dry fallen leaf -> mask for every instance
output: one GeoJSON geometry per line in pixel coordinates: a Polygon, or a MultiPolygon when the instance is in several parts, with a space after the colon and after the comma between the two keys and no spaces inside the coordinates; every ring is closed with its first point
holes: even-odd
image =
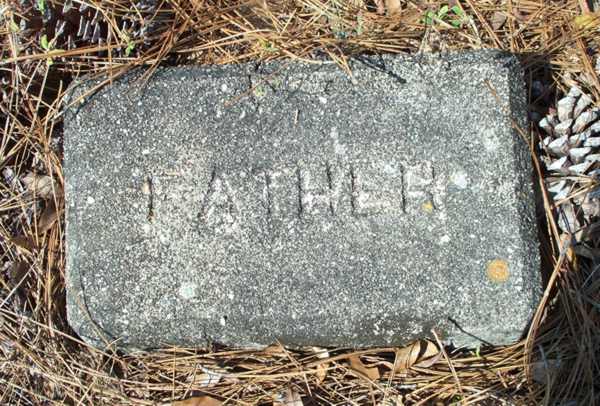
{"type": "Polygon", "coordinates": [[[27,188],[31,192],[36,194],[36,196],[46,199],[51,198],[56,187],[55,182],[53,178],[47,175],[42,175],[29,172],[20,180],[27,188]]]}
{"type": "Polygon", "coordinates": [[[501,28],[505,23],[507,19],[507,15],[503,12],[495,11],[491,18],[491,25],[494,30],[497,30],[501,28]]]}
{"type": "Polygon", "coordinates": [[[29,266],[26,262],[22,261],[18,261],[13,263],[9,270],[9,276],[11,280],[14,285],[18,284],[26,275],[28,270],[29,270],[29,266]]]}
{"type": "Polygon", "coordinates": [[[541,384],[545,384],[549,381],[552,381],[553,377],[555,377],[558,372],[561,365],[560,360],[554,359],[546,359],[548,360],[535,362],[530,365],[532,379],[536,382],[541,384]]]}
{"type": "MultiPolygon", "coordinates": [[[[325,362],[316,366],[317,370],[316,376],[317,376],[318,383],[322,383],[325,379],[327,374],[327,368],[329,367],[329,363],[325,362]]],[[[312,349],[318,359],[326,359],[330,357],[329,352],[325,349],[318,347],[312,347],[312,349]]]]}
{"type": "Polygon", "coordinates": [[[527,10],[523,9],[516,8],[514,9],[513,10],[513,16],[520,22],[526,23],[528,21],[530,13],[527,10]]]}
{"type": "Polygon", "coordinates": [[[199,397],[194,397],[187,399],[173,402],[171,406],[219,406],[223,404],[223,402],[209,396],[201,396],[199,397]]]}
{"type": "Polygon", "coordinates": [[[8,237],[9,241],[16,245],[18,248],[27,251],[30,255],[34,251],[38,249],[38,247],[32,238],[28,236],[18,236],[14,237],[8,237]]]}
{"type": "Polygon", "coordinates": [[[406,347],[396,350],[395,365],[395,372],[397,373],[406,371],[418,362],[435,356],[441,352],[439,350],[435,344],[427,340],[419,340],[406,347]]]}
{"type": "Polygon", "coordinates": [[[388,15],[392,15],[399,14],[401,11],[401,7],[400,0],[385,0],[385,4],[388,12],[388,15]]]}
{"type": "Polygon", "coordinates": [[[10,266],[8,275],[13,286],[18,287],[17,292],[21,297],[23,299],[25,299],[27,295],[28,286],[26,279],[29,273],[30,267],[26,262],[22,261],[17,261],[10,266]]]}
{"type": "Polygon", "coordinates": [[[315,354],[317,358],[322,359],[326,359],[330,357],[330,356],[329,352],[326,349],[319,347],[314,346],[310,348],[312,349],[312,350],[315,354]]]}
{"type": "Polygon", "coordinates": [[[203,373],[193,376],[193,382],[198,385],[202,387],[207,387],[215,385],[220,382],[223,377],[223,375],[227,373],[226,369],[219,368],[216,366],[211,366],[210,369],[203,366],[199,364],[198,369],[203,373]]]}
{"type": "Polygon", "coordinates": [[[327,363],[321,364],[317,365],[317,373],[316,373],[318,384],[322,383],[325,379],[327,375],[327,369],[329,366],[328,362],[327,363]]]}
{"type": "Polygon", "coordinates": [[[364,364],[360,359],[358,355],[353,355],[349,357],[350,365],[351,369],[367,377],[371,380],[376,380],[380,378],[380,374],[378,368],[374,367],[368,368],[364,364]]]}
{"type": "Polygon", "coordinates": [[[287,355],[284,347],[280,344],[276,343],[277,344],[272,344],[264,348],[263,351],[266,354],[272,355],[273,356],[286,357],[287,355]]]}
{"type": "Polygon", "coordinates": [[[288,388],[284,393],[277,397],[277,398],[273,403],[274,406],[304,406],[300,394],[296,390],[288,388]]]}
{"type": "Polygon", "coordinates": [[[420,342],[418,341],[408,346],[403,348],[397,349],[395,353],[395,358],[394,367],[396,373],[405,371],[409,369],[417,360],[419,355],[420,349],[420,342]]]}
{"type": "Polygon", "coordinates": [[[193,377],[193,383],[200,386],[201,387],[207,387],[215,385],[220,381],[221,376],[210,373],[202,373],[204,374],[200,374],[193,377]]]}
{"type": "Polygon", "coordinates": [[[38,221],[37,230],[38,234],[41,234],[49,230],[52,226],[59,218],[59,213],[56,206],[54,200],[49,200],[46,207],[40,216],[38,221]]]}
{"type": "Polygon", "coordinates": [[[424,368],[428,368],[435,364],[436,363],[442,358],[443,354],[441,351],[435,355],[431,357],[418,362],[413,365],[415,367],[424,368]]]}

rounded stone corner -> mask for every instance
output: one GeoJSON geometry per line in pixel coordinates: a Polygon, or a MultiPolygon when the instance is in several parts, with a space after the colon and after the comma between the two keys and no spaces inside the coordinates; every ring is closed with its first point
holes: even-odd
{"type": "Polygon", "coordinates": [[[78,289],[71,288],[67,290],[66,311],[67,321],[74,333],[85,343],[96,348],[103,348],[107,347],[106,342],[98,334],[99,328],[96,322],[91,318],[83,297],[83,292],[78,289]]]}

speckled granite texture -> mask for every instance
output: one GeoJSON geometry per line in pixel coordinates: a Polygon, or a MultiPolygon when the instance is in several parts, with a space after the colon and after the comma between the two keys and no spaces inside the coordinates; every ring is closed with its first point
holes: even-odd
{"type": "MultiPolygon", "coordinates": [[[[273,64],[159,69],[146,85],[136,80],[140,72],[117,81],[65,112],[65,174],[66,178],[68,317],[73,328],[85,339],[99,346],[114,340],[124,348],[148,348],[171,344],[203,346],[212,341],[239,346],[261,346],[278,340],[291,345],[349,346],[355,347],[397,345],[428,335],[434,327],[446,340],[459,346],[483,343],[506,344],[520,338],[532,316],[541,291],[530,163],[527,147],[512,128],[507,110],[518,123],[525,124],[526,108],[521,68],[515,57],[493,50],[440,56],[398,57],[364,57],[351,61],[352,78],[329,63],[305,65],[287,61],[273,64]]],[[[96,82],[80,82],[71,87],[71,97],[77,97],[96,82]]]]}

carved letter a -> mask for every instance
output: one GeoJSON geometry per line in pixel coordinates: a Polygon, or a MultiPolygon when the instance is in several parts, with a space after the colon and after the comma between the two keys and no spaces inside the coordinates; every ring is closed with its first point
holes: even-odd
{"type": "Polygon", "coordinates": [[[237,205],[234,194],[225,174],[215,169],[210,180],[200,215],[201,221],[208,223],[213,223],[217,222],[221,223],[232,224],[236,219],[239,213],[238,205],[237,205]]]}

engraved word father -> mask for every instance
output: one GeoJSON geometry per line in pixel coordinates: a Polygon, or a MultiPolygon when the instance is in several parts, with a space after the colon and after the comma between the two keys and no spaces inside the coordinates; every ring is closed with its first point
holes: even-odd
{"type": "MultiPolygon", "coordinates": [[[[328,216],[341,217],[351,216],[360,217],[377,215],[398,216],[419,211],[429,213],[441,206],[434,193],[437,183],[432,162],[426,161],[408,165],[390,161],[364,160],[350,163],[330,162],[319,163],[311,162],[298,162],[292,165],[278,165],[267,168],[257,167],[231,173],[213,166],[207,181],[200,185],[200,190],[187,190],[195,194],[200,204],[198,218],[203,224],[231,224],[241,218],[259,215],[274,221],[295,218],[303,219],[328,216]]],[[[161,175],[150,177],[155,194],[156,216],[173,209],[171,202],[178,198],[172,194],[179,177],[161,175]]]]}

